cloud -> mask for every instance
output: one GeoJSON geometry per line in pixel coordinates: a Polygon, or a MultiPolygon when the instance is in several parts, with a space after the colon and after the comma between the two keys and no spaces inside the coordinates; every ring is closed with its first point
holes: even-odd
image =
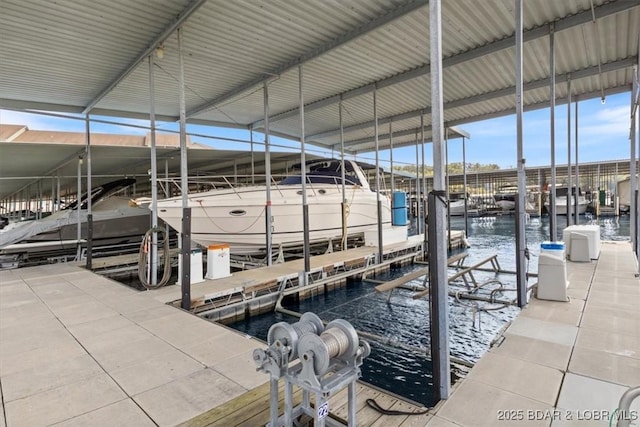
{"type": "Polygon", "coordinates": [[[581,134],[588,138],[599,137],[613,138],[614,137],[628,137],[630,126],[630,112],[628,106],[617,106],[615,107],[604,108],[586,116],[580,116],[579,127],[579,138],[581,134]],[[585,122],[586,125],[580,124],[585,122]]]}

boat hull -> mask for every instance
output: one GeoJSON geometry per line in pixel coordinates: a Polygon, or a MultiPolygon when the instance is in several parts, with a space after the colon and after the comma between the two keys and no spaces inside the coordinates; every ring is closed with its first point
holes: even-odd
{"type": "MultiPolygon", "coordinates": [[[[266,245],[266,200],[264,187],[250,187],[238,191],[224,190],[216,190],[189,196],[188,205],[191,209],[191,239],[204,247],[218,243],[228,243],[232,254],[243,255],[264,254],[266,245]]],[[[303,210],[300,187],[274,189],[270,207],[272,247],[287,247],[300,245],[303,241],[303,210]]],[[[342,207],[342,195],[339,187],[334,186],[322,187],[314,186],[308,193],[309,229],[309,238],[311,243],[333,239],[341,239],[343,234],[342,207]]],[[[348,236],[377,228],[377,202],[375,193],[359,187],[347,189],[346,219],[348,236]]],[[[180,197],[158,201],[158,216],[179,232],[182,230],[182,202],[180,197]]],[[[391,212],[389,199],[381,194],[382,204],[382,224],[388,226],[391,222],[391,212]]]]}
{"type": "MultiPolygon", "coordinates": [[[[12,229],[3,230],[0,234],[0,254],[20,252],[33,253],[61,249],[66,249],[77,245],[77,227],[80,222],[82,232],[81,236],[86,239],[88,235],[87,212],[81,210],[79,222],[77,211],[58,211],[42,220],[24,222],[12,229]]],[[[150,214],[148,210],[129,206],[126,198],[113,197],[100,203],[93,212],[93,239],[94,245],[106,245],[125,244],[140,241],[145,232],[150,228],[150,214]]]]}
{"type": "MultiPolygon", "coordinates": [[[[567,206],[566,197],[556,197],[556,215],[562,215],[567,216],[567,206]]],[[[585,214],[589,203],[584,197],[580,197],[578,203],[578,214],[585,214]]],[[[574,215],[574,211],[575,207],[572,200],[571,211],[571,215],[574,215]]]]}

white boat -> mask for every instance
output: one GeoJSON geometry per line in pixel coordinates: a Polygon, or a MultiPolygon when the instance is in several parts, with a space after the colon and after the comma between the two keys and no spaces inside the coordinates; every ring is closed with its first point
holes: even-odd
{"type": "MultiPolygon", "coordinates": [[[[448,205],[449,213],[452,216],[464,216],[465,212],[465,197],[464,193],[450,193],[448,205]]],[[[477,216],[480,212],[475,202],[467,198],[466,209],[467,207],[467,216],[477,216]]]]}
{"type": "MultiPolygon", "coordinates": [[[[0,254],[41,252],[59,249],[65,249],[77,246],[77,226],[79,220],[82,231],[82,237],[86,239],[87,235],[87,197],[85,193],[80,202],[80,212],[77,208],[78,202],[74,202],[65,208],[42,219],[12,223],[0,231],[0,254]]],[[[150,215],[148,210],[131,206],[129,198],[112,195],[116,192],[133,184],[135,179],[122,179],[94,188],[91,193],[92,201],[93,233],[94,244],[125,244],[140,240],[142,236],[150,227],[150,215]]]]}
{"type": "Polygon", "coordinates": [[[515,201],[517,197],[518,191],[518,186],[505,186],[499,188],[497,193],[495,193],[494,198],[496,205],[500,207],[504,211],[511,211],[515,210],[515,201]]]}
{"type": "MultiPolygon", "coordinates": [[[[505,186],[499,188],[497,193],[494,195],[494,199],[497,205],[504,211],[514,211],[516,206],[516,200],[518,196],[518,186],[505,186]]],[[[537,212],[536,206],[537,200],[537,195],[539,192],[539,187],[536,185],[526,185],[525,206],[525,211],[530,213],[537,212]]]]}
{"type": "MultiPolygon", "coordinates": [[[[556,187],[556,215],[567,215],[567,197],[568,191],[567,187],[556,187]]],[[[578,214],[583,214],[586,212],[589,202],[580,191],[578,198],[578,214]]],[[[575,187],[572,187],[571,211],[571,215],[574,215],[575,209],[575,187]]]]}
{"type": "MultiPolygon", "coordinates": [[[[191,209],[191,240],[205,247],[218,243],[228,243],[232,254],[243,255],[264,254],[266,245],[266,188],[263,184],[254,186],[223,188],[188,195],[188,205],[191,209]]],[[[341,161],[335,160],[313,160],[306,163],[307,179],[307,196],[309,216],[309,239],[311,243],[343,238],[341,161]]],[[[271,222],[272,247],[301,245],[303,241],[303,217],[301,175],[293,175],[272,186],[271,193],[271,222]]],[[[377,193],[371,190],[362,168],[369,166],[351,161],[345,161],[346,234],[350,236],[377,228],[377,193]]],[[[179,196],[158,201],[158,216],[180,233],[182,226],[182,198],[179,196]]],[[[382,226],[391,226],[391,203],[387,196],[379,194],[382,202],[381,217],[382,226]]]]}

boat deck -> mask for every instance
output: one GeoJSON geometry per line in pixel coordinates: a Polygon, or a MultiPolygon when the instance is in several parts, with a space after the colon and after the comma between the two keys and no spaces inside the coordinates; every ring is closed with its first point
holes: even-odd
{"type": "MultiPolygon", "coordinates": [[[[172,426],[202,418],[213,408],[233,414],[228,405],[265,384],[268,375],[255,372],[251,353],[264,343],[167,305],[155,291],[139,292],[73,265],[57,264],[0,272],[0,385],[1,397],[0,426],[49,425],[71,426],[100,425],[172,426]]],[[[565,417],[601,416],[614,409],[624,389],[640,383],[640,318],[636,313],[640,302],[640,282],[634,276],[636,265],[628,243],[604,243],[599,261],[569,264],[571,303],[533,300],[506,331],[504,341],[485,355],[466,378],[455,386],[451,398],[435,409],[435,415],[384,417],[364,405],[365,398],[373,394],[383,407],[417,409],[389,395],[363,386],[359,388],[358,425],[392,426],[396,425],[463,426],[512,425],[518,419],[517,425],[572,425],[565,417]]],[[[339,417],[344,403],[331,404],[339,417]]],[[[640,412],[640,401],[631,408],[640,412]]],[[[608,425],[604,422],[578,425],[608,425]]],[[[261,407],[256,398],[252,407],[261,407]]]]}

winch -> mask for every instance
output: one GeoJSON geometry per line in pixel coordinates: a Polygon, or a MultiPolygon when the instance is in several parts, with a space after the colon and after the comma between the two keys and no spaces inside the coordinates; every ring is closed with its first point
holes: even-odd
{"type": "Polygon", "coordinates": [[[264,371],[270,375],[270,426],[292,426],[293,422],[305,414],[313,418],[315,426],[343,426],[343,424],[329,417],[328,398],[348,386],[348,426],[356,426],[356,381],[361,375],[360,367],[363,361],[370,353],[370,346],[366,341],[360,340],[356,331],[350,323],[342,319],[333,320],[325,327],[319,317],[313,313],[308,312],[303,314],[298,322],[291,325],[285,322],[280,322],[272,325],[268,332],[268,349],[254,349],[253,357],[259,371],[264,371]],[[281,377],[284,381],[284,415],[279,418],[278,405],[278,382],[281,377]],[[301,404],[293,407],[293,384],[302,389],[303,398],[301,404]],[[314,394],[314,407],[311,406],[311,394],[314,394]]]}

